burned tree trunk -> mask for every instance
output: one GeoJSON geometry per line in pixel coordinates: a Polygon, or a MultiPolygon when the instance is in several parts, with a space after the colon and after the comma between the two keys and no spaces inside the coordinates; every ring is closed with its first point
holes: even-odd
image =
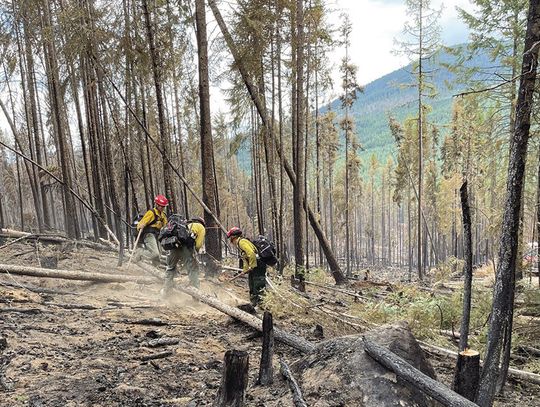
{"type": "Polygon", "coordinates": [[[477,395],[478,389],[480,370],[480,357],[479,352],[467,349],[458,354],[457,364],[454,377],[453,388],[455,392],[472,401],[475,401],[477,395]]]}
{"type": "MultiPolygon", "coordinates": [[[[217,189],[214,168],[214,153],[211,126],[210,99],[208,65],[207,34],[206,28],[205,5],[204,0],[195,0],[196,12],[196,31],[198,51],[199,90],[200,106],[201,157],[202,173],[203,201],[213,214],[218,214],[219,210],[219,205],[216,193],[217,189]]],[[[220,232],[211,214],[206,212],[204,216],[207,227],[206,246],[208,253],[212,255],[215,259],[220,260],[222,256],[221,249],[220,232]]]]}
{"type": "Polygon", "coordinates": [[[247,388],[248,378],[249,357],[246,351],[230,350],[225,353],[224,362],[223,373],[220,390],[214,405],[217,407],[240,407],[244,406],[245,396],[245,389],[247,388]]]}
{"type": "Polygon", "coordinates": [[[507,365],[499,369],[499,364],[503,347],[503,341],[508,347],[510,340],[504,340],[503,331],[511,335],[513,308],[513,296],[515,288],[515,282],[514,278],[518,248],[519,222],[526,160],[529,137],[530,123],[540,44],[540,0],[530,0],[529,5],[528,18],[520,84],[516,108],[515,130],[510,145],[510,150],[506,196],[499,250],[499,261],[496,276],[493,299],[493,307],[490,319],[487,348],[479,389],[478,404],[483,407],[491,406],[494,399],[497,382],[500,375],[505,375],[508,369],[507,365]]]}
{"type": "Polygon", "coordinates": [[[273,349],[274,345],[273,326],[273,320],[271,312],[265,312],[263,319],[263,330],[262,351],[258,381],[260,385],[265,385],[273,383],[273,349]]]}
{"type": "Polygon", "coordinates": [[[469,321],[470,322],[472,279],[472,244],[471,221],[470,209],[468,200],[467,181],[465,181],[460,189],[464,235],[464,258],[465,262],[464,267],[464,274],[465,276],[463,298],[463,310],[461,322],[459,348],[461,352],[468,347],[469,321]]]}
{"type": "Polygon", "coordinates": [[[160,136],[160,144],[162,151],[163,172],[165,188],[165,192],[170,201],[171,210],[176,212],[176,198],[174,193],[173,182],[170,165],[168,161],[170,154],[170,139],[166,122],[165,113],[165,108],[163,99],[162,82],[163,77],[162,70],[162,65],[159,52],[155,45],[154,32],[154,28],[152,24],[149,10],[147,0],[143,0],[142,3],[145,20],[146,30],[150,53],[156,96],[160,136]]]}

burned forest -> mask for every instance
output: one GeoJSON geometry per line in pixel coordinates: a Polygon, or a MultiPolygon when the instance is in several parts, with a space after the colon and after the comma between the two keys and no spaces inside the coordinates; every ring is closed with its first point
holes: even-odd
{"type": "Polygon", "coordinates": [[[540,0],[414,0],[392,1],[366,0],[184,0],[0,0],[0,406],[240,406],[290,407],[479,406],[540,406],[540,187],[540,0]]]}

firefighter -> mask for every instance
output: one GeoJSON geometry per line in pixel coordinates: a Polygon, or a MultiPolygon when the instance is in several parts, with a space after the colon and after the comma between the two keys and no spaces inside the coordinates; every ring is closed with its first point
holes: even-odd
{"type": "Polygon", "coordinates": [[[179,263],[187,271],[191,286],[199,288],[199,265],[195,255],[200,252],[204,244],[206,231],[205,227],[205,223],[203,219],[199,217],[194,217],[188,221],[186,226],[189,233],[189,239],[183,239],[179,247],[170,250],[167,256],[167,264],[165,280],[165,284],[162,291],[162,296],[167,296],[173,286],[173,279],[178,274],[176,265],[179,263]]]}
{"type": "Polygon", "coordinates": [[[168,199],[163,195],[157,195],[154,200],[155,207],[147,211],[136,226],[138,233],[140,233],[139,242],[143,242],[142,247],[137,248],[133,259],[135,262],[139,261],[143,257],[152,262],[153,266],[158,266],[160,263],[160,254],[158,246],[157,237],[162,227],[167,224],[167,218],[165,214],[165,209],[168,205],[168,199]]]}
{"type": "Polygon", "coordinates": [[[266,264],[259,260],[257,254],[257,250],[255,246],[250,240],[243,236],[241,229],[237,227],[233,227],[227,232],[227,237],[233,245],[238,248],[242,261],[243,272],[248,274],[248,279],[250,299],[253,306],[259,305],[262,299],[262,295],[266,288],[266,264]]]}

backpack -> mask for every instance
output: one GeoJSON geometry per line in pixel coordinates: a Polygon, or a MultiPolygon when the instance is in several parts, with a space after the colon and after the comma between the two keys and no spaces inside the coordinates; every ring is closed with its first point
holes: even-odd
{"type": "Polygon", "coordinates": [[[258,253],[258,258],[265,264],[269,266],[275,266],[278,261],[276,254],[275,244],[266,237],[262,235],[259,235],[258,238],[250,240],[256,248],[258,253]]]}
{"type": "Polygon", "coordinates": [[[169,219],[167,225],[162,228],[159,234],[158,239],[164,250],[170,250],[179,248],[182,246],[190,248],[193,248],[195,244],[195,239],[192,233],[188,228],[188,222],[179,215],[172,215],[169,219]]]}

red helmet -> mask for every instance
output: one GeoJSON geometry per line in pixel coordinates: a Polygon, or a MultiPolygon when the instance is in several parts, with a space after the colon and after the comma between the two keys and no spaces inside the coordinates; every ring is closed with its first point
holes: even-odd
{"type": "Polygon", "coordinates": [[[242,234],[242,232],[240,228],[236,227],[232,227],[227,233],[227,238],[229,238],[237,236],[241,236],[242,234]]]}
{"type": "Polygon", "coordinates": [[[154,202],[158,205],[164,207],[168,206],[168,200],[165,196],[160,194],[155,197],[154,202]]]}

